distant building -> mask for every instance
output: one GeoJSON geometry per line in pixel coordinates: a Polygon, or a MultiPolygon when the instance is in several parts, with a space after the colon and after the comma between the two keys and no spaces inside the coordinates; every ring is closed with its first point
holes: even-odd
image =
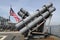
{"type": "Polygon", "coordinates": [[[5,29],[9,29],[14,28],[16,23],[12,23],[10,20],[0,16],[0,30],[1,28],[5,29]]]}
{"type": "Polygon", "coordinates": [[[8,19],[6,19],[0,16],[0,25],[8,25],[8,19]]]}

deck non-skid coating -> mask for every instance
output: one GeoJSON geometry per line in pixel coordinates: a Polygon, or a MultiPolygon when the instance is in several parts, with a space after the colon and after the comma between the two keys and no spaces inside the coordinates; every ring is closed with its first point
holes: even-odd
{"type": "Polygon", "coordinates": [[[6,35],[0,35],[0,40],[4,40],[7,36],[8,35],[4,36],[6,35]]]}

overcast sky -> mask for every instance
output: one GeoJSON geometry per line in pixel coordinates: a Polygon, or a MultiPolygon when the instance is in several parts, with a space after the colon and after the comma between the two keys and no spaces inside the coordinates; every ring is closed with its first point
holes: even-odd
{"type": "MultiPolygon", "coordinates": [[[[53,3],[55,8],[56,8],[56,11],[53,12],[53,16],[51,22],[51,24],[56,25],[60,24],[60,0],[0,0],[0,16],[2,16],[6,18],[9,18],[10,5],[12,5],[12,7],[16,14],[17,14],[17,12],[21,9],[19,8],[24,8],[25,9],[29,12],[30,12],[31,15],[34,11],[35,13],[35,10],[41,8],[43,5],[48,3],[51,2],[53,3]]],[[[16,22],[14,18],[12,17],[10,18],[12,22],[16,22]]]]}

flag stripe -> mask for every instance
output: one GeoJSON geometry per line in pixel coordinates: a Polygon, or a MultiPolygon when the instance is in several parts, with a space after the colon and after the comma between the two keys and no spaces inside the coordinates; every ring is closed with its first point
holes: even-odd
{"type": "Polygon", "coordinates": [[[13,16],[17,22],[20,22],[20,19],[13,10],[14,9],[10,8],[10,16],[13,16]]]}

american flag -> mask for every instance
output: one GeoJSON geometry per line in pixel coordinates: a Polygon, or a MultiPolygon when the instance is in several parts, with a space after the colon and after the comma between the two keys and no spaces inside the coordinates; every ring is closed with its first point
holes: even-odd
{"type": "Polygon", "coordinates": [[[14,9],[10,8],[10,16],[13,16],[17,22],[20,22],[20,19],[13,10],[14,9]]]}

